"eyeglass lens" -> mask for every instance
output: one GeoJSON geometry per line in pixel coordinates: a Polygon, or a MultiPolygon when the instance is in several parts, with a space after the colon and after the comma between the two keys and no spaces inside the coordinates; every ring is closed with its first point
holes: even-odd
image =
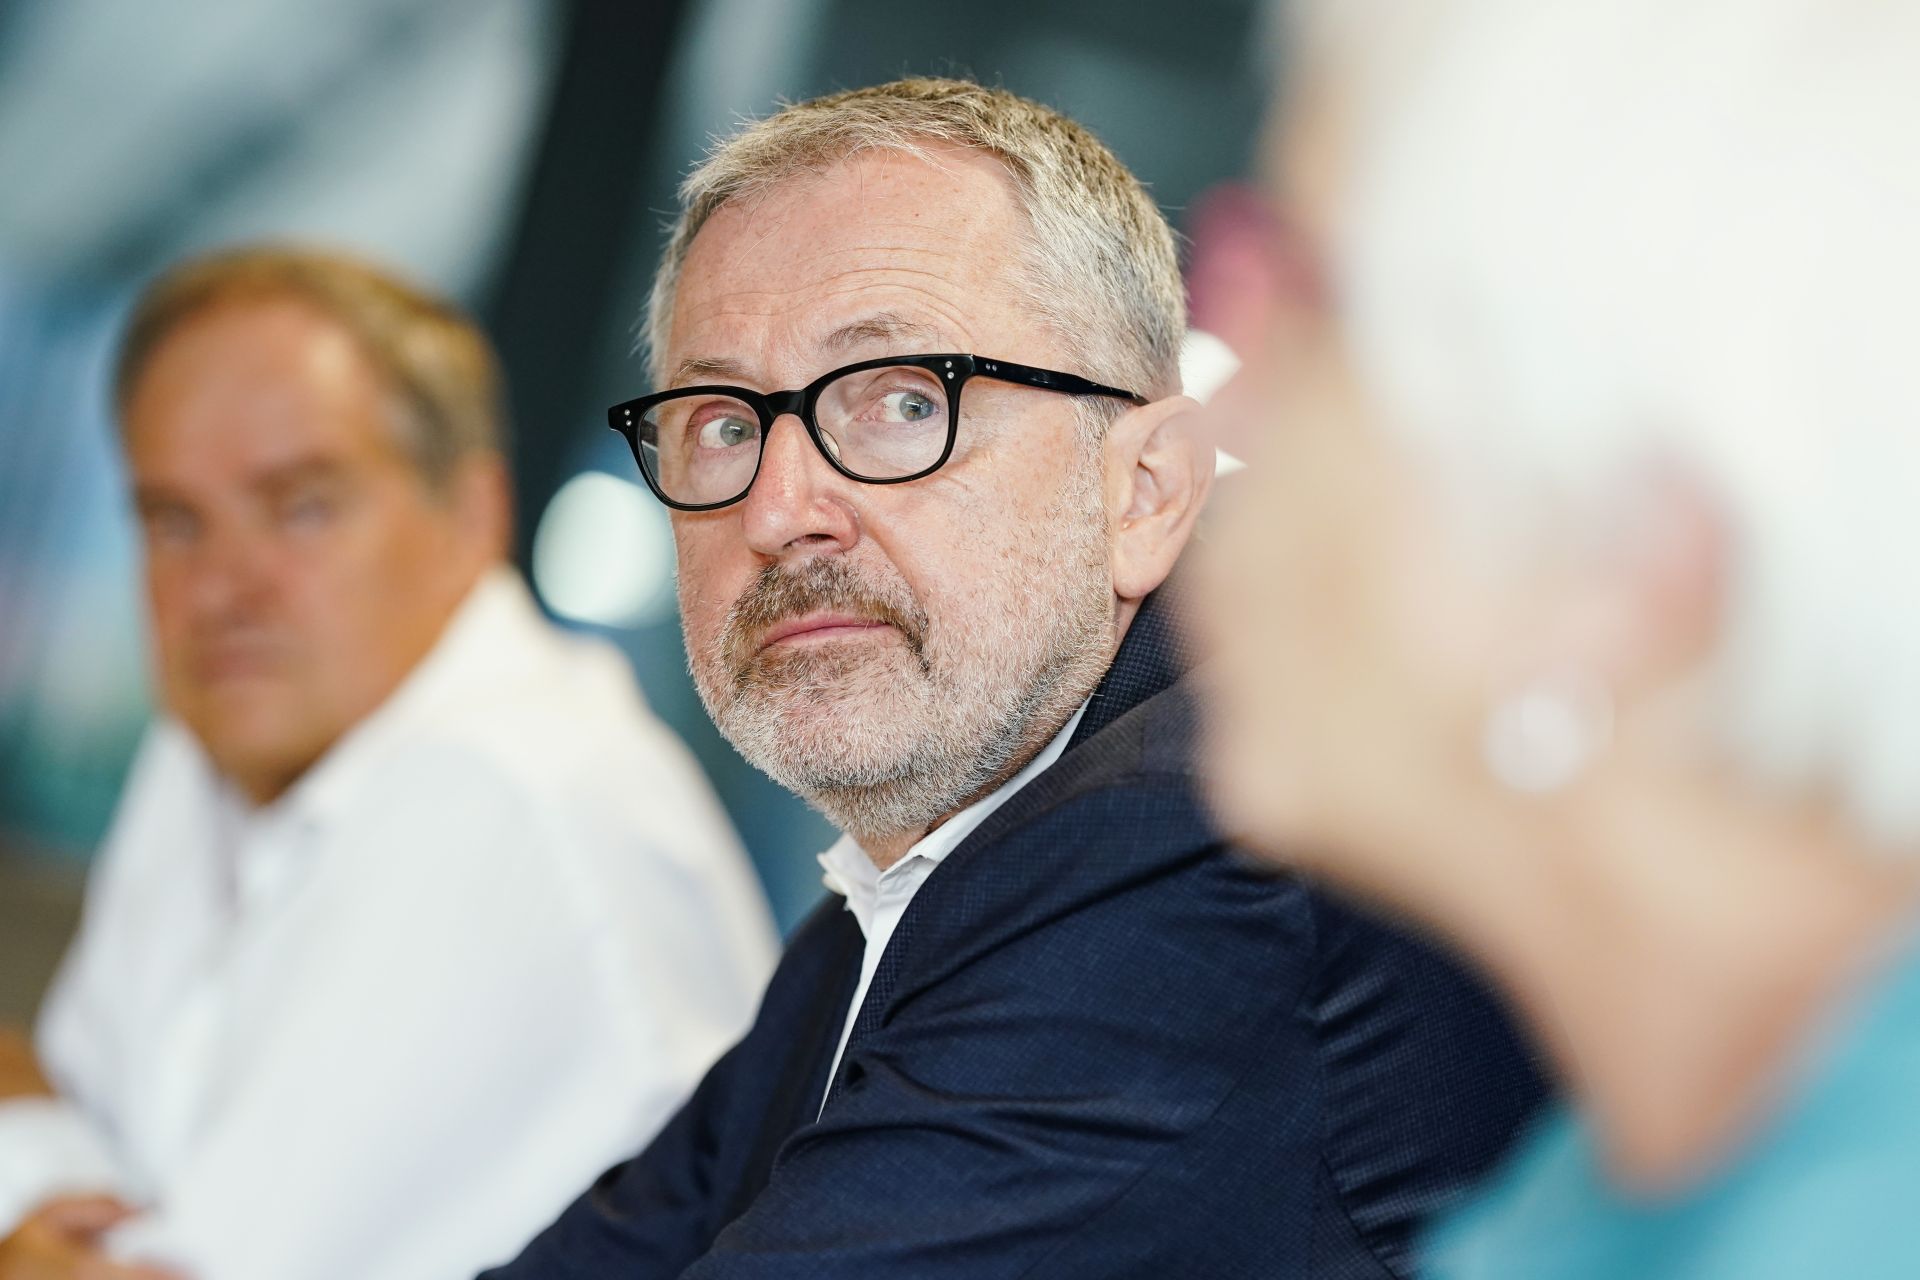
{"type": "MultiPolygon", "coordinates": [[[[864,480],[894,480],[933,468],[947,448],[950,425],[950,391],[932,371],[907,365],[850,371],[820,389],[813,411],[821,445],[841,468],[864,480]]],[[[758,409],[741,399],[711,392],[696,392],[663,401],[645,413],[638,433],[641,459],[663,492],[676,501],[694,505],[722,502],[742,494],[753,481],[764,441],[758,409]]]]}

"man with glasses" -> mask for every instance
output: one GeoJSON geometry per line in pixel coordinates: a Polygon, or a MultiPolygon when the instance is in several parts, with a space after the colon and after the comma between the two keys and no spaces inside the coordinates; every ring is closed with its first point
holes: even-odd
{"type": "Polygon", "coordinates": [[[1497,1152],[1540,1092],[1526,1058],[1479,991],[1434,956],[1287,880],[1268,880],[1232,857],[1203,815],[1190,762],[1191,706],[1169,580],[1209,492],[1213,458],[1189,427],[1176,364],[1185,310],[1170,229],[1135,179],[1084,129],[1039,105],[963,82],[912,80],[796,105],[724,142],[689,182],[648,313],[654,391],[609,411],[653,492],[673,510],[683,621],[694,678],[710,714],[745,757],[821,809],[845,834],[821,859],[833,897],[798,929],[751,1030],[649,1149],[609,1172],[495,1280],[564,1277],[1385,1275],[1403,1264],[1408,1227],[1497,1152]]]}

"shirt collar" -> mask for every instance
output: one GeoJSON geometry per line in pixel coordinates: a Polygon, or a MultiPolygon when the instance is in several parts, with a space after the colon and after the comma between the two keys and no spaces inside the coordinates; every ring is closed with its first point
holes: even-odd
{"type": "Polygon", "coordinates": [[[864,935],[869,932],[881,884],[892,879],[928,874],[996,810],[1062,756],[1088,707],[1084,701],[1049,743],[1008,781],[956,814],[918,840],[887,872],[880,872],[854,838],[844,833],[830,848],[818,855],[825,887],[846,899],[845,907],[855,915],[864,935]]]}

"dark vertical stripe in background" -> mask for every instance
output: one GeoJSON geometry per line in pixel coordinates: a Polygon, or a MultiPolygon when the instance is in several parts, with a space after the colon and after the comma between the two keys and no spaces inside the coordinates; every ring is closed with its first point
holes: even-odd
{"type": "Polygon", "coordinates": [[[510,390],[519,519],[517,555],[526,565],[538,516],[565,478],[581,421],[597,415],[592,396],[605,332],[629,326],[637,299],[615,297],[621,263],[638,224],[645,220],[645,189],[651,156],[665,129],[667,68],[688,6],[685,0],[576,0],[568,6],[564,52],[524,204],[499,281],[482,313],[502,352],[510,353],[510,390]]]}

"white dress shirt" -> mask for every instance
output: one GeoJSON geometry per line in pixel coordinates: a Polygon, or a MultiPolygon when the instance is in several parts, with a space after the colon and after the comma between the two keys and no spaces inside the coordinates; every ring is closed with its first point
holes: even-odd
{"type": "Polygon", "coordinates": [[[88,892],[82,926],[45,1005],[37,1047],[61,1100],[0,1104],[0,1235],[52,1193],[104,1190],[146,1209],[108,1237],[116,1256],[171,1265],[198,1280],[421,1280],[466,1276],[510,1256],[606,1167],[642,1145],[749,1020],[776,951],[765,901],[713,795],[684,747],[643,706],[624,660],[606,644],[565,635],[544,622],[517,576],[502,568],[476,587],[426,661],[277,802],[254,810],[223,780],[181,726],[160,722],[143,745],[88,892]]]}
{"type": "Polygon", "coordinates": [[[996,810],[1061,756],[1088,706],[1085,701],[1053,739],[1006,783],[927,833],[885,872],[879,871],[862,847],[846,834],[818,857],[826,887],[845,898],[845,909],[853,914],[865,938],[860,976],[828,1076],[828,1094],[883,953],[911,901],[936,867],[996,810]]]}

